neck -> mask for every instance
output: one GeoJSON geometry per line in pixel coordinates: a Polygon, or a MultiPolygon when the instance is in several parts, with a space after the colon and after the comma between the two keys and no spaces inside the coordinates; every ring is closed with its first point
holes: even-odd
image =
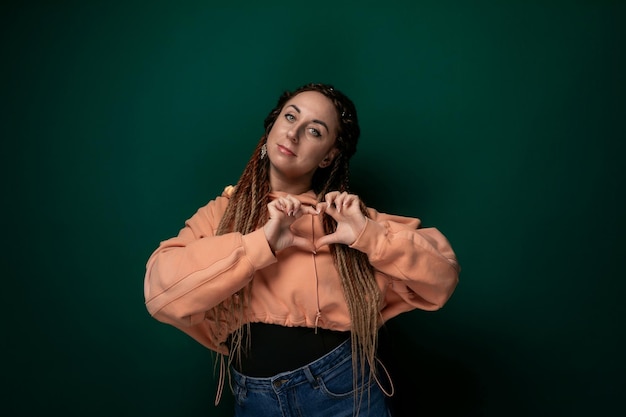
{"type": "Polygon", "coordinates": [[[283,192],[294,195],[299,195],[305,193],[311,189],[311,185],[310,181],[295,182],[282,179],[278,178],[270,178],[270,182],[271,190],[274,191],[283,192]]]}

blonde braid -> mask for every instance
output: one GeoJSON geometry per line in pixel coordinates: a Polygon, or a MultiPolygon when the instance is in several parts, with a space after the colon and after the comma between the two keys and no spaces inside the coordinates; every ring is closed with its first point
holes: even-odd
{"type": "MultiPolygon", "coordinates": [[[[217,230],[216,235],[237,231],[243,234],[248,234],[255,230],[266,220],[270,189],[268,173],[268,160],[260,158],[262,145],[266,142],[266,136],[263,136],[257,146],[237,184],[217,230]]],[[[218,323],[224,323],[220,330],[227,331],[235,326],[235,331],[231,334],[232,340],[231,351],[228,360],[229,367],[235,358],[240,363],[242,350],[246,350],[249,345],[250,339],[244,340],[244,331],[245,315],[249,300],[249,295],[252,284],[252,280],[249,285],[241,289],[212,309],[212,315],[218,323]]]]}
{"type": "MultiPolygon", "coordinates": [[[[378,340],[381,294],[374,275],[374,271],[365,253],[361,252],[346,245],[331,245],[331,253],[339,273],[351,321],[351,341],[353,373],[353,384],[355,388],[360,385],[364,388],[355,394],[355,410],[358,410],[366,387],[372,381],[376,379],[376,355],[378,340]],[[368,365],[369,372],[364,371],[368,365]]],[[[337,223],[329,216],[324,217],[324,227],[327,234],[334,232],[337,223]]],[[[369,216],[363,203],[361,208],[364,215],[369,216]]]]}

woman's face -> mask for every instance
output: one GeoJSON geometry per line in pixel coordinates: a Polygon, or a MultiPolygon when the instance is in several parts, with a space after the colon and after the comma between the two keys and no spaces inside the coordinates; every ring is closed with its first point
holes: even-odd
{"type": "Polygon", "coordinates": [[[338,120],[335,108],[331,101],[322,94],[314,91],[306,91],[295,96],[286,103],[270,130],[267,140],[267,153],[270,163],[270,180],[274,186],[276,180],[286,184],[310,186],[314,172],[320,167],[324,168],[331,164],[338,151],[335,145],[338,129],[338,120]]]}

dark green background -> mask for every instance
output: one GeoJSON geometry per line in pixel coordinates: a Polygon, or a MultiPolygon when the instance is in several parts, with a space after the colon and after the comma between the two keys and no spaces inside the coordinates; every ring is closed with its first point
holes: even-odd
{"type": "Polygon", "coordinates": [[[215,409],[212,355],[184,334],[150,318],[143,305],[143,276],[147,258],[160,241],[177,233],[184,220],[237,179],[262,131],[262,121],[282,91],[310,81],[334,83],[358,104],[363,139],[353,162],[353,187],[368,204],[384,211],[420,217],[426,226],[436,226],[449,237],[463,266],[460,285],[445,309],[435,313],[411,312],[390,322],[381,346],[399,385],[396,406],[409,416],[623,416],[626,366],[624,359],[624,182],[625,58],[624,2],[612,1],[505,1],[354,2],[250,2],[219,6],[211,2],[4,2],[2,4],[1,116],[3,196],[2,311],[9,331],[2,334],[3,382],[1,416],[230,416],[231,396],[215,409]]]}

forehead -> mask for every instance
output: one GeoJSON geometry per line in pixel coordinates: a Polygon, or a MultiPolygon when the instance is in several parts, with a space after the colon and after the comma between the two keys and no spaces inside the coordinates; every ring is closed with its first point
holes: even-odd
{"type": "Polygon", "coordinates": [[[331,100],[319,92],[313,91],[306,91],[298,94],[285,103],[285,108],[291,105],[295,105],[303,114],[308,113],[311,115],[319,118],[324,117],[326,122],[330,122],[337,123],[337,112],[334,105],[331,100]]]}

